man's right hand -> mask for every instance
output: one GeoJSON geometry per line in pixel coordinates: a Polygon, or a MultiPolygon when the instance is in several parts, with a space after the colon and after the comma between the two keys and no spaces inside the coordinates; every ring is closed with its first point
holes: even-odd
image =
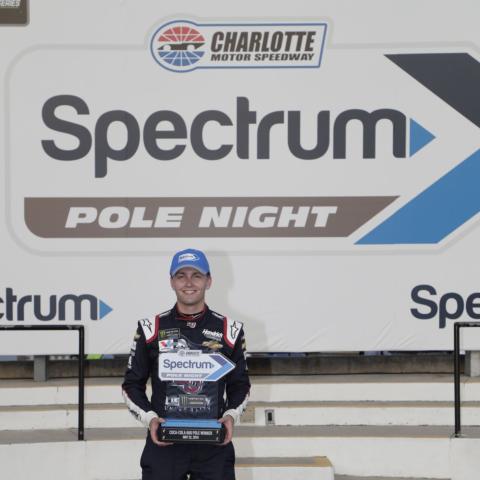
{"type": "Polygon", "coordinates": [[[158,417],[154,417],[150,422],[149,427],[150,432],[150,436],[154,444],[159,445],[157,446],[163,447],[173,445],[173,443],[169,442],[163,442],[159,440],[158,435],[158,430],[160,426],[160,424],[166,421],[162,418],[158,417]]]}

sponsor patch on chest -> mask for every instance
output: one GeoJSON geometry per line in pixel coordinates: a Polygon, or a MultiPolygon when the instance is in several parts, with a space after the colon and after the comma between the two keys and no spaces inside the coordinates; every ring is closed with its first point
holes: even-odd
{"type": "Polygon", "coordinates": [[[169,351],[175,349],[176,343],[175,339],[171,338],[168,338],[163,340],[159,340],[159,350],[160,352],[165,351],[169,351]]]}
{"type": "Polygon", "coordinates": [[[178,328],[169,328],[171,329],[167,329],[159,330],[158,335],[159,342],[160,340],[169,339],[176,339],[180,338],[180,329],[178,328]]]}
{"type": "Polygon", "coordinates": [[[217,351],[223,348],[223,344],[215,340],[209,340],[207,341],[202,342],[202,346],[212,351],[217,351]]]}
{"type": "Polygon", "coordinates": [[[210,339],[213,340],[221,340],[223,336],[223,333],[206,329],[203,329],[202,333],[205,337],[210,339]]]}

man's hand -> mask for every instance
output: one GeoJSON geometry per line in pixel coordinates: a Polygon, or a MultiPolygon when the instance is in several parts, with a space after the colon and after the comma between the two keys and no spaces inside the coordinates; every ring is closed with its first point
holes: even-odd
{"type": "Polygon", "coordinates": [[[226,416],[219,419],[218,422],[223,424],[225,428],[225,437],[224,441],[221,445],[226,445],[231,442],[233,436],[234,424],[233,418],[230,415],[226,415],[226,416]]]}
{"type": "Polygon", "coordinates": [[[149,427],[150,432],[150,436],[154,444],[155,444],[161,447],[172,445],[174,443],[167,442],[163,442],[158,439],[158,429],[161,423],[165,421],[163,418],[158,417],[154,417],[150,422],[149,427]]]}

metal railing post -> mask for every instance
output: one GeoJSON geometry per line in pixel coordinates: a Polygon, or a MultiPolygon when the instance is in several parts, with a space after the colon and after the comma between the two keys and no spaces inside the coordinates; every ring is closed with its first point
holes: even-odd
{"type": "Polygon", "coordinates": [[[457,438],[460,434],[461,428],[461,421],[460,398],[460,326],[457,322],[454,326],[454,400],[455,422],[455,435],[457,438]]]}
{"type": "Polygon", "coordinates": [[[84,356],[85,358],[84,351],[85,346],[84,343],[85,339],[83,326],[79,326],[79,370],[78,374],[79,378],[79,400],[78,423],[78,440],[84,440],[84,356]]]}
{"type": "Polygon", "coordinates": [[[79,364],[78,371],[78,386],[79,390],[78,399],[78,440],[84,440],[84,398],[85,382],[84,369],[85,347],[85,330],[84,326],[76,325],[52,325],[48,326],[44,325],[0,325],[0,330],[11,331],[36,331],[47,330],[56,331],[60,330],[67,331],[77,330],[79,334],[79,341],[78,348],[79,352],[78,357],[79,364]]]}
{"type": "Polygon", "coordinates": [[[480,327],[480,322],[458,322],[454,324],[454,403],[455,425],[454,437],[461,437],[461,401],[460,378],[460,329],[464,327],[480,327]]]}

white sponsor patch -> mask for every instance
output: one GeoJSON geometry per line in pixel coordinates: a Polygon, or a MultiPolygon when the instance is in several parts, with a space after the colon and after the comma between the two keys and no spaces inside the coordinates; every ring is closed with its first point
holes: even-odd
{"type": "Polygon", "coordinates": [[[152,339],[155,333],[155,319],[149,319],[148,318],[140,320],[140,324],[142,328],[145,335],[146,341],[148,341],[152,339]]]}
{"type": "Polygon", "coordinates": [[[209,329],[203,329],[202,333],[204,336],[213,340],[221,340],[223,336],[223,333],[215,331],[207,330],[209,329]]]}

